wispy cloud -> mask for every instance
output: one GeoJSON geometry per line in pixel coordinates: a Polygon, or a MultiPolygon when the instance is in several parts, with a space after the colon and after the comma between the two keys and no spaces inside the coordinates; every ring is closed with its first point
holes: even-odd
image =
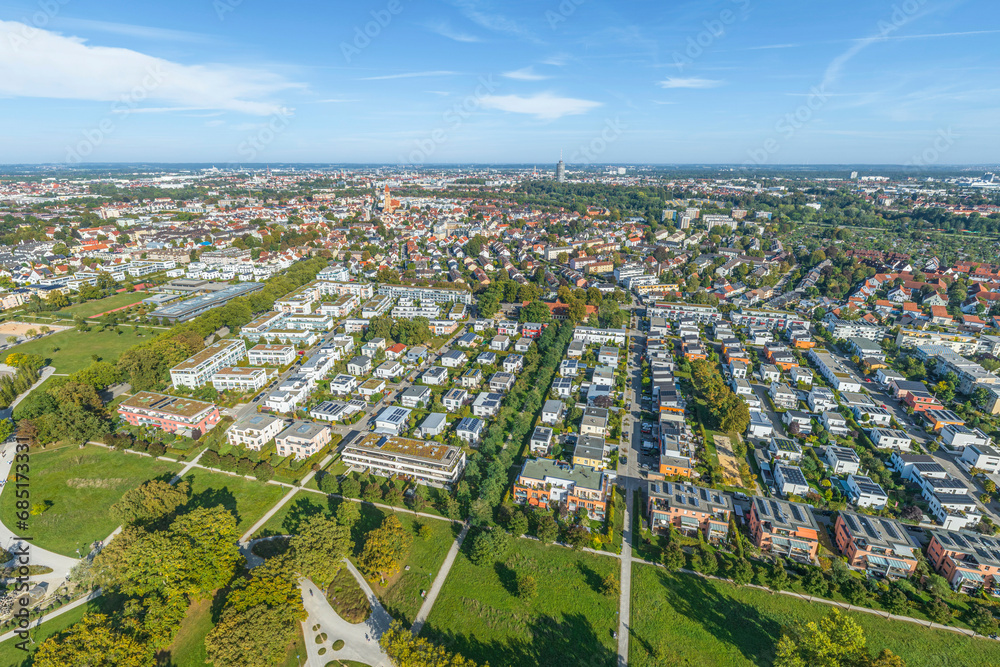
{"type": "Polygon", "coordinates": [[[493,109],[515,113],[533,115],[540,119],[549,120],[557,119],[564,116],[582,114],[601,105],[600,102],[576,98],[562,97],[546,92],[531,96],[510,95],[500,96],[486,96],[481,101],[481,107],[489,109],[493,109]]]}
{"type": "Polygon", "coordinates": [[[542,64],[553,66],[565,66],[570,60],[570,55],[563,53],[558,53],[541,60],[542,64]]]}
{"type": "Polygon", "coordinates": [[[663,81],[657,82],[659,86],[666,89],[705,89],[718,87],[724,84],[724,81],[720,80],[707,79],[694,77],[685,78],[677,77],[669,77],[663,81]]]}
{"type": "Polygon", "coordinates": [[[465,43],[473,43],[482,41],[480,38],[474,35],[456,30],[447,21],[428,21],[423,26],[436,34],[455,41],[465,43]]]}
{"type": "Polygon", "coordinates": [[[490,2],[483,0],[452,0],[454,5],[462,12],[463,16],[472,22],[490,31],[517,37],[537,43],[541,42],[533,33],[516,21],[494,11],[490,2]]]}
{"type": "Polygon", "coordinates": [[[876,41],[899,41],[972,36],[996,34],[1000,33],[1000,29],[986,30],[934,33],[930,33],[911,35],[879,35],[874,37],[825,40],[820,40],[798,43],[783,43],[749,47],[745,50],[766,50],[796,48],[825,44],[865,43],[866,45],[876,41]]]}
{"type": "Polygon", "coordinates": [[[84,40],[30,27],[20,22],[0,21],[0,96],[108,101],[133,100],[135,88],[142,91],[143,101],[173,108],[225,110],[257,115],[266,115],[280,111],[282,106],[270,98],[277,93],[305,86],[290,82],[275,74],[260,69],[211,64],[185,65],[128,49],[87,45],[84,40]]]}
{"type": "Polygon", "coordinates": [[[219,38],[211,35],[193,32],[105,21],[66,17],[59,16],[53,22],[53,27],[74,31],[93,31],[151,40],[193,42],[218,42],[219,38]]]}
{"type": "Polygon", "coordinates": [[[512,79],[527,81],[538,81],[552,78],[535,72],[533,66],[528,66],[520,69],[503,73],[502,76],[512,79]]]}
{"type": "Polygon", "coordinates": [[[376,76],[359,78],[359,80],[366,81],[389,80],[395,79],[414,78],[429,77],[452,76],[458,73],[454,71],[440,70],[433,71],[411,72],[376,76]]]}

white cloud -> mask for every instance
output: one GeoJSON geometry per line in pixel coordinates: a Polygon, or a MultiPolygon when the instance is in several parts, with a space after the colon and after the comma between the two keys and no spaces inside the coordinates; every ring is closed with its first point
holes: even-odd
{"type": "Polygon", "coordinates": [[[267,115],[280,111],[281,105],[269,99],[273,94],[301,86],[266,71],[217,64],[184,65],[128,49],[87,45],[84,40],[34,28],[18,22],[0,21],[0,96],[71,99],[115,102],[131,108],[153,101],[174,107],[236,111],[256,115],[267,115]]]}
{"type": "Polygon", "coordinates": [[[488,30],[528,40],[536,43],[540,41],[531,32],[516,21],[492,11],[491,2],[480,0],[453,0],[453,4],[457,7],[468,20],[488,30]]]}
{"type": "Polygon", "coordinates": [[[437,21],[424,24],[427,29],[439,35],[458,42],[467,43],[473,43],[482,41],[479,37],[466,33],[461,32],[455,29],[446,21],[437,21]]]}
{"type": "Polygon", "coordinates": [[[717,87],[723,85],[724,81],[718,80],[706,79],[693,77],[689,78],[670,77],[658,83],[660,87],[667,89],[683,88],[690,89],[704,89],[717,87]]]}
{"type": "Polygon", "coordinates": [[[582,114],[602,104],[598,102],[582,99],[556,96],[547,92],[531,96],[508,95],[502,96],[485,96],[481,101],[482,108],[495,109],[515,113],[530,114],[542,119],[549,120],[556,119],[566,115],[573,115],[582,114]]]}
{"type": "Polygon", "coordinates": [[[558,53],[542,60],[542,64],[554,66],[564,66],[568,63],[570,58],[568,54],[562,53],[558,53]]]}
{"type": "Polygon", "coordinates": [[[452,76],[458,72],[441,70],[434,71],[413,72],[367,77],[360,78],[359,80],[366,81],[386,80],[408,78],[432,77],[441,76],[452,76]]]}
{"type": "Polygon", "coordinates": [[[520,69],[503,73],[502,76],[511,79],[529,81],[538,81],[548,79],[549,77],[535,72],[533,66],[530,66],[520,69]]]}

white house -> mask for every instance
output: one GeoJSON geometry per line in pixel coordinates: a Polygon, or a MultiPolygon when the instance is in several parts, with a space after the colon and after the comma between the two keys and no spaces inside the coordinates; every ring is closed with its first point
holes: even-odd
{"type": "Polygon", "coordinates": [[[898,449],[906,451],[910,450],[912,445],[912,441],[908,433],[902,430],[877,428],[869,430],[868,434],[874,445],[881,449],[898,449]]]}
{"type": "Polygon", "coordinates": [[[966,446],[962,454],[961,461],[969,467],[979,468],[990,474],[995,474],[1000,473],[1000,451],[990,445],[974,444],[966,446]]]}
{"type": "Polygon", "coordinates": [[[882,487],[866,476],[852,474],[847,477],[846,484],[849,498],[852,503],[859,507],[869,507],[875,509],[883,509],[888,501],[888,496],[882,487]]]}
{"type": "Polygon", "coordinates": [[[795,495],[800,496],[804,495],[809,491],[809,487],[804,475],[799,467],[782,463],[774,466],[773,472],[775,487],[782,495],[787,496],[795,495]]]}
{"type": "Polygon", "coordinates": [[[826,447],[824,459],[834,475],[853,475],[859,472],[860,464],[860,458],[854,449],[847,447],[831,446],[826,447]]]}
{"type": "Polygon", "coordinates": [[[758,411],[750,411],[750,422],[747,433],[747,437],[760,438],[768,438],[772,436],[774,431],[772,423],[765,413],[758,411]]]}

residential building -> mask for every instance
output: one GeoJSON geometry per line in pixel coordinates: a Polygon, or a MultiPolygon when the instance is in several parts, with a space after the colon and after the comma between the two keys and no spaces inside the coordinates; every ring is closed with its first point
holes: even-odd
{"type": "Polygon", "coordinates": [[[469,393],[464,389],[455,387],[450,389],[442,395],[441,400],[443,406],[450,412],[457,412],[465,405],[469,398],[469,393]]]}
{"type": "Polygon", "coordinates": [[[430,439],[443,433],[447,426],[447,422],[446,415],[442,413],[430,413],[419,426],[416,433],[419,437],[430,439]]]}
{"type": "Polygon", "coordinates": [[[869,437],[875,446],[881,449],[897,449],[907,451],[911,450],[912,441],[909,435],[906,431],[891,429],[873,428],[868,433],[869,437]]]}
{"type": "Polygon", "coordinates": [[[603,520],[606,515],[606,508],[611,488],[611,479],[606,472],[587,466],[571,466],[549,459],[528,459],[524,463],[521,471],[514,485],[514,502],[547,508],[554,505],[566,508],[571,514],[579,508],[585,509],[592,520],[603,520]]]}
{"type": "Polygon", "coordinates": [[[152,426],[170,433],[181,433],[196,438],[216,425],[220,419],[219,410],[214,404],[183,397],[177,397],[153,392],[143,391],[137,393],[120,403],[117,409],[118,414],[132,426],[152,426]]]}
{"type": "Polygon", "coordinates": [[[412,409],[429,406],[432,396],[432,392],[430,387],[414,385],[407,388],[399,394],[399,398],[400,402],[403,407],[412,409]]]}
{"type": "Polygon", "coordinates": [[[996,589],[997,574],[1000,570],[1000,538],[965,531],[947,530],[932,530],[930,543],[927,548],[927,559],[936,572],[945,578],[955,591],[970,594],[982,589],[991,592],[996,589]]]}
{"type": "Polygon", "coordinates": [[[376,433],[367,433],[346,446],[341,454],[344,463],[381,476],[400,476],[426,484],[450,486],[459,480],[466,463],[465,453],[459,448],[430,441],[418,440],[376,433]]]}
{"type": "Polygon", "coordinates": [[[762,550],[804,562],[811,562],[815,560],[819,544],[819,527],[812,513],[812,508],[808,505],[771,498],[753,497],[751,503],[749,526],[753,543],[762,550]]]}
{"type": "Polygon", "coordinates": [[[550,399],[545,401],[542,408],[541,417],[542,423],[552,425],[556,424],[561,420],[565,406],[563,402],[558,400],[550,399]]]}
{"type": "Polygon", "coordinates": [[[608,420],[608,410],[604,408],[594,407],[587,407],[584,411],[580,426],[580,435],[594,435],[606,438],[608,434],[607,432],[608,420]]]}
{"type": "Polygon", "coordinates": [[[852,448],[829,445],[825,448],[824,459],[830,468],[830,472],[835,475],[852,475],[858,473],[860,466],[860,458],[856,451],[852,448]]]}
{"type": "Polygon", "coordinates": [[[859,514],[842,509],[838,514],[834,529],[834,541],[838,549],[847,559],[852,568],[888,578],[908,577],[914,574],[919,561],[918,554],[920,546],[901,523],[893,519],[859,514]]]}
{"type": "Polygon", "coordinates": [[[888,501],[888,496],[884,489],[869,477],[856,474],[852,474],[847,477],[846,484],[848,499],[858,507],[867,507],[875,509],[883,509],[888,501]]]}
{"type": "Polygon", "coordinates": [[[653,481],[648,484],[647,513],[652,531],[668,532],[670,526],[681,532],[690,536],[697,535],[699,530],[710,543],[717,543],[728,535],[730,517],[733,511],[732,500],[729,495],[717,490],[682,483],[653,481]]]}
{"type": "Polygon", "coordinates": [[[280,433],[285,427],[285,421],[275,416],[263,414],[252,414],[234,423],[226,432],[228,443],[234,446],[238,445],[254,450],[259,451],[280,433]]]}
{"type": "Polygon", "coordinates": [[[772,436],[774,432],[773,426],[770,420],[766,414],[755,410],[750,412],[750,422],[747,433],[747,437],[758,438],[768,438],[772,436]]]}
{"type": "Polygon", "coordinates": [[[198,388],[210,382],[213,375],[223,368],[237,365],[247,354],[246,343],[241,339],[231,339],[220,341],[207,346],[202,350],[170,369],[171,381],[175,387],[184,386],[191,388],[198,388]]]}
{"type": "Polygon", "coordinates": [[[551,444],[553,433],[551,428],[540,426],[536,426],[530,438],[529,447],[532,454],[536,456],[547,456],[551,448],[551,444]]]}
{"type": "Polygon", "coordinates": [[[277,345],[259,344],[254,346],[247,351],[247,360],[250,366],[284,366],[290,364],[294,360],[295,354],[295,347],[291,345],[277,345]]]}
{"type": "Polygon", "coordinates": [[[988,444],[970,444],[964,448],[962,455],[960,460],[970,468],[978,468],[990,474],[996,474],[1000,473],[1000,450],[988,444]]]}
{"type": "Polygon", "coordinates": [[[476,417],[487,418],[494,417],[498,413],[502,403],[503,395],[492,392],[480,392],[472,404],[472,412],[476,417]]]}
{"type": "Polygon", "coordinates": [[[798,466],[782,463],[777,463],[772,469],[775,487],[783,496],[802,496],[808,493],[810,487],[804,475],[798,466]]]}
{"type": "Polygon", "coordinates": [[[784,438],[772,436],[769,443],[767,450],[769,457],[774,460],[797,462],[801,460],[803,455],[802,447],[796,442],[792,440],[784,438]]]}
{"type": "Polygon", "coordinates": [[[606,468],[604,460],[606,448],[605,438],[591,435],[580,435],[577,439],[572,456],[572,463],[577,466],[581,465],[601,469],[606,468]]]}
{"type": "Polygon", "coordinates": [[[221,392],[229,390],[246,393],[259,391],[268,383],[268,376],[265,369],[252,367],[225,367],[220,369],[212,376],[211,381],[215,390],[221,392]]]}
{"type": "Polygon", "coordinates": [[[461,440],[467,443],[474,445],[480,441],[485,423],[482,419],[471,417],[461,419],[456,427],[456,436],[461,440]]]}

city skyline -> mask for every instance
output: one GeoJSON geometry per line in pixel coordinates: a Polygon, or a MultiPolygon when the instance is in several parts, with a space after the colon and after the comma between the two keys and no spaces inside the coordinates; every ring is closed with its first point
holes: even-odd
{"type": "Polygon", "coordinates": [[[1000,47],[985,2],[846,3],[835,17],[784,0],[762,6],[748,0],[663,6],[642,2],[619,5],[571,0],[560,3],[489,3],[466,0],[412,6],[403,0],[280,12],[236,0],[217,0],[155,8],[119,2],[15,3],[0,8],[0,96],[5,97],[0,163],[197,162],[220,164],[295,162],[430,165],[442,163],[538,163],[552,169],[561,150],[568,167],[590,164],[908,164],[920,166],[995,162],[1000,140],[994,122],[1000,91],[988,85],[1000,47]]]}

